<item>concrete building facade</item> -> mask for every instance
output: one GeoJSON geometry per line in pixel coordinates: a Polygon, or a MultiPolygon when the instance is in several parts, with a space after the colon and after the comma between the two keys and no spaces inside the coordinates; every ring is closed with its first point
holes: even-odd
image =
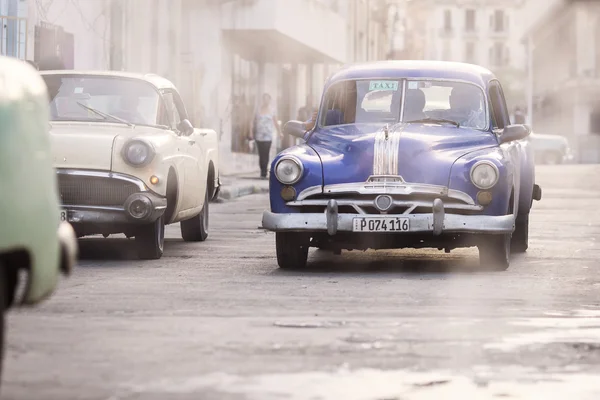
{"type": "Polygon", "coordinates": [[[480,65],[490,69],[500,77],[504,84],[507,100],[513,105],[525,103],[525,92],[522,84],[526,69],[526,57],[525,48],[521,40],[523,33],[523,23],[522,10],[525,5],[525,0],[396,0],[395,7],[397,15],[394,33],[394,59],[423,59],[465,62],[480,65]]]}
{"type": "MultiPolygon", "coordinates": [[[[26,0],[28,5],[27,59],[36,59],[58,52],[68,69],[108,69],[160,74],[172,80],[180,90],[194,124],[214,129],[219,133],[224,173],[257,170],[257,158],[247,140],[249,124],[262,93],[270,93],[280,122],[298,118],[301,107],[317,107],[324,81],[339,66],[351,62],[384,59],[389,51],[386,22],[387,0],[47,0],[26,0]],[[40,39],[46,32],[54,32],[54,40],[40,39]]],[[[284,138],[283,143],[276,138],[272,152],[293,143],[292,138],[284,138]]]]}
{"type": "Polygon", "coordinates": [[[575,150],[577,160],[581,162],[600,162],[600,3],[591,1],[553,0],[548,3],[532,0],[528,10],[532,22],[523,40],[527,43],[530,60],[530,102],[532,110],[532,126],[537,132],[566,136],[575,150]]]}

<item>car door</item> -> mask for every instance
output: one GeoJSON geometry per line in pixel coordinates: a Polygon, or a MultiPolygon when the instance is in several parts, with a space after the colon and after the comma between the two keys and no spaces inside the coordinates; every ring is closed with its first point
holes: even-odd
{"type": "MultiPolygon", "coordinates": [[[[500,132],[506,127],[510,125],[510,117],[501,85],[497,80],[490,81],[489,90],[489,94],[492,112],[493,127],[496,132],[500,132]]],[[[505,142],[500,146],[504,153],[505,157],[505,164],[513,175],[514,198],[519,199],[520,188],[521,160],[521,145],[520,141],[505,142]]],[[[517,212],[516,208],[514,211],[517,212]]]]}
{"type": "Polygon", "coordinates": [[[164,93],[172,102],[173,110],[172,114],[176,130],[181,141],[185,143],[184,147],[187,158],[186,162],[185,177],[186,192],[185,209],[192,209],[202,207],[206,188],[206,173],[204,165],[206,165],[203,135],[195,129],[191,132],[186,132],[180,131],[180,123],[184,120],[189,120],[185,107],[178,92],[174,90],[169,90],[164,93]]]}

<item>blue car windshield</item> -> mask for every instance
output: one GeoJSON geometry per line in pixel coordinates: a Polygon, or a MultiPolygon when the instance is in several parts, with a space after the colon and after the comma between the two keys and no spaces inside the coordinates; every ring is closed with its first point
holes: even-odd
{"type": "Polygon", "coordinates": [[[399,122],[424,123],[428,120],[445,120],[459,124],[460,126],[483,130],[488,127],[488,118],[483,90],[475,85],[458,81],[418,80],[403,80],[353,80],[340,82],[332,85],[327,91],[324,101],[324,109],[321,115],[321,126],[330,126],[361,123],[386,123],[393,124],[399,122]]]}

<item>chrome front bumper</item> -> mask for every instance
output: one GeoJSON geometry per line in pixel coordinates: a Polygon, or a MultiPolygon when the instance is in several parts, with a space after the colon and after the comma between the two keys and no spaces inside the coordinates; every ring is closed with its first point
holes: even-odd
{"type": "MultiPolygon", "coordinates": [[[[514,229],[514,215],[498,216],[446,214],[441,200],[437,199],[433,202],[432,213],[389,215],[396,217],[409,218],[410,228],[408,232],[401,232],[405,234],[430,232],[434,235],[440,235],[445,232],[493,234],[501,234],[512,233],[514,229]]],[[[267,211],[263,212],[262,227],[268,230],[278,232],[292,231],[309,232],[326,232],[330,235],[334,235],[338,232],[353,232],[353,219],[359,217],[373,217],[386,215],[342,214],[337,213],[337,204],[334,200],[330,200],[325,213],[292,213],[280,214],[267,211]]]]}
{"type": "Polygon", "coordinates": [[[63,205],[60,207],[67,212],[67,221],[72,224],[92,224],[96,225],[109,224],[143,224],[153,222],[163,215],[167,207],[167,199],[147,192],[133,194],[123,207],[93,206],[63,205]],[[150,210],[146,216],[142,218],[134,218],[127,210],[127,205],[132,201],[139,198],[143,198],[148,201],[150,210]]]}

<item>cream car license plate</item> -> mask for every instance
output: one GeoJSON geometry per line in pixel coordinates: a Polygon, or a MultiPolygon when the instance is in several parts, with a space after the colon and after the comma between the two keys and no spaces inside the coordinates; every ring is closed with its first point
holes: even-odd
{"type": "Polygon", "coordinates": [[[60,210],[59,215],[59,221],[63,222],[64,221],[68,221],[68,217],[67,210],[60,210]]]}
{"type": "Polygon", "coordinates": [[[410,227],[409,218],[391,217],[358,217],[353,219],[353,232],[404,232],[409,231],[410,227]]]}

